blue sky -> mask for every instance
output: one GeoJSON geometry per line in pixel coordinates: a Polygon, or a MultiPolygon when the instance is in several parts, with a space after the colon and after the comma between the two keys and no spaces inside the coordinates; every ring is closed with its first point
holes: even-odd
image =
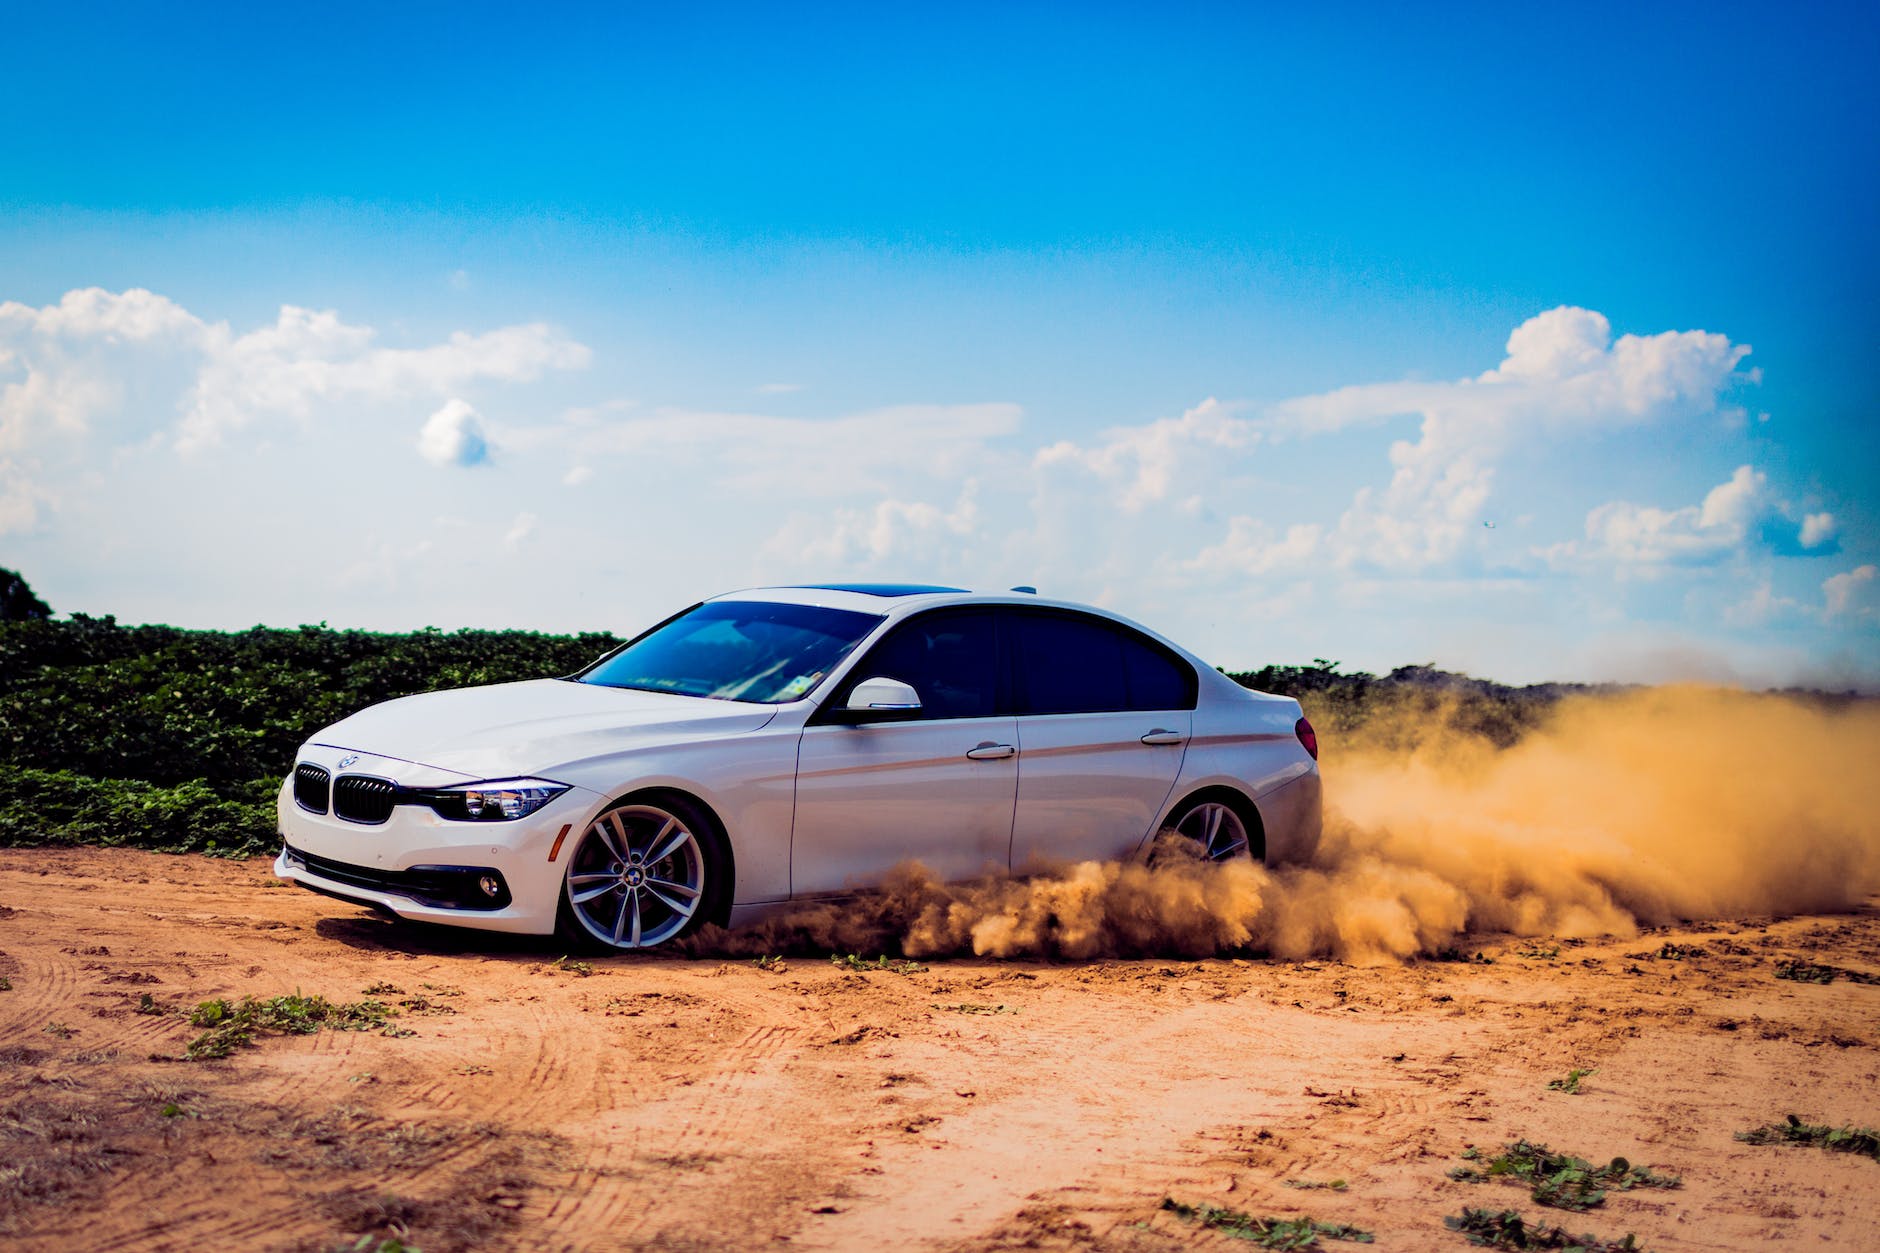
{"type": "Polygon", "coordinates": [[[0,168],[0,554],[59,609],[207,626],[289,623],[632,629],[697,596],[773,578],[910,577],[997,588],[1017,581],[1119,608],[1233,667],[1327,656],[1372,669],[1425,660],[1507,679],[1626,677],[1880,684],[1880,438],[1873,424],[1880,22],[1860,6],[1619,6],[1533,14],[1496,7],[953,7],[943,10],[563,7],[530,12],[462,5],[284,11],[48,6],[15,10],[0,57],[13,122],[0,168]]]}

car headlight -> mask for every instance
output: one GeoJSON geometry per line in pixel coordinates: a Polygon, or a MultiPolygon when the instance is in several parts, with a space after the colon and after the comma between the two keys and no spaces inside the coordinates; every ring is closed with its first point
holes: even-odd
{"type": "Polygon", "coordinates": [[[426,791],[426,799],[433,809],[443,817],[461,821],[513,821],[532,814],[569,789],[564,785],[544,780],[529,778],[482,782],[426,791]]]}

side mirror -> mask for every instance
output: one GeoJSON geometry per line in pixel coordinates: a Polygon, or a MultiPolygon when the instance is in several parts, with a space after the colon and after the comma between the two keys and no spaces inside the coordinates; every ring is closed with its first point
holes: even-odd
{"type": "Polygon", "coordinates": [[[864,680],[853,688],[843,708],[844,721],[879,721],[905,718],[918,714],[921,704],[918,694],[910,684],[893,679],[878,677],[864,680]]]}

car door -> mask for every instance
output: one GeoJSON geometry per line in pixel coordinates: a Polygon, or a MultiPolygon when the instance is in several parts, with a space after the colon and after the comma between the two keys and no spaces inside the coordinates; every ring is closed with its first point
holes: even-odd
{"type": "Polygon", "coordinates": [[[792,852],[792,894],[799,897],[823,895],[877,883],[896,864],[915,859],[948,880],[1008,869],[1017,775],[1016,719],[1000,712],[1000,659],[995,613],[986,607],[933,610],[898,625],[848,672],[806,726],[799,742],[792,852]],[[870,678],[892,678],[912,685],[923,704],[919,712],[898,720],[851,723],[840,712],[853,685],[870,678]]]}
{"type": "Polygon", "coordinates": [[[1196,681],[1191,666],[1154,641],[1109,619],[1066,611],[1014,608],[1006,610],[1012,642],[1018,711],[1019,772],[1012,855],[1015,870],[1064,860],[1111,859],[1129,854],[1139,846],[1170,796],[1191,733],[1196,681]]]}

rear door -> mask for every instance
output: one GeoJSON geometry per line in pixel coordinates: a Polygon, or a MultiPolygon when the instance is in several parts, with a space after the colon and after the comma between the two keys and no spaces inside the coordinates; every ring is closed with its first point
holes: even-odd
{"type": "Polygon", "coordinates": [[[792,855],[792,895],[818,896],[877,883],[898,862],[917,860],[948,880],[1008,869],[1017,776],[1016,719],[1000,712],[998,623],[990,608],[932,610],[901,623],[857,663],[805,728],[800,742],[792,855]],[[856,682],[887,677],[913,685],[923,704],[919,713],[901,721],[845,724],[838,713],[856,682]]]}
{"type": "Polygon", "coordinates": [[[1190,665],[1146,636],[1104,618],[1067,611],[1013,607],[1005,610],[1014,656],[1020,760],[1012,852],[1013,867],[1020,871],[1052,861],[1119,858],[1137,849],[1168,799],[1181,766],[1192,723],[1196,681],[1190,665]]]}

